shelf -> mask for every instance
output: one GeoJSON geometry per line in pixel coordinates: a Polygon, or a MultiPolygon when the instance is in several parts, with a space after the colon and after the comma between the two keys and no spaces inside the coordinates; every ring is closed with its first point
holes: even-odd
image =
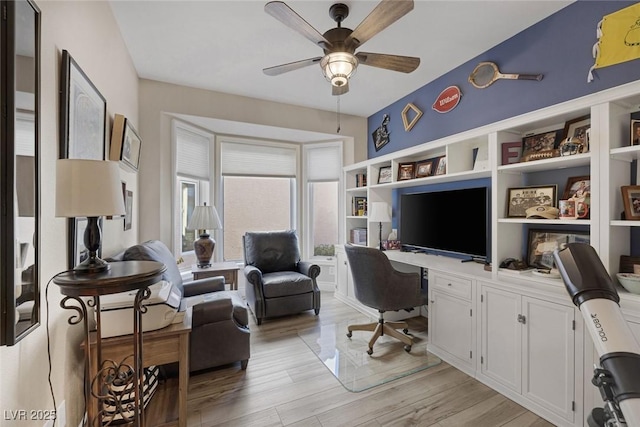
{"type": "Polygon", "coordinates": [[[348,216],[345,218],[350,219],[366,219],[369,217],[365,216],[357,216],[353,215],[355,216],[348,216]]]}
{"type": "Polygon", "coordinates": [[[381,184],[373,184],[368,187],[373,188],[401,188],[412,187],[420,185],[427,185],[450,182],[486,178],[491,177],[491,170],[481,170],[479,171],[472,171],[453,173],[414,179],[381,184]]]}
{"type": "Polygon", "coordinates": [[[616,160],[620,160],[629,162],[640,159],[640,146],[629,146],[625,147],[617,148],[610,150],[610,155],[612,159],[616,160]]]}
{"type": "Polygon", "coordinates": [[[564,156],[547,159],[528,162],[523,162],[506,165],[498,166],[498,172],[516,172],[520,173],[546,171],[552,169],[569,168],[590,165],[591,159],[591,153],[584,153],[571,156],[564,156]]]}
{"type": "Polygon", "coordinates": [[[640,227],[640,221],[630,220],[614,220],[610,221],[610,226],[623,227],[640,227]]]}
{"type": "Polygon", "coordinates": [[[363,193],[366,192],[367,188],[368,187],[365,186],[361,187],[355,187],[349,188],[345,190],[348,193],[359,192],[363,193]]]}
{"type": "Polygon", "coordinates": [[[591,220],[578,219],[574,220],[550,219],[537,219],[515,218],[499,218],[497,223],[510,223],[525,224],[548,225],[566,225],[587,226],[591,226],[591,220]]]}

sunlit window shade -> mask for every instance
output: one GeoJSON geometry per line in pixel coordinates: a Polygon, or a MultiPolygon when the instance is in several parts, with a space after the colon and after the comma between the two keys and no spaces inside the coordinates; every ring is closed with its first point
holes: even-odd
{"type": "Polygon", "coordinates": [[[339,179],[342,167],[341,160],[341,146],[322,146],[324,147],[311,148],[307,149],[306,163],[307,171],[306,170],[308,181],[334,181],[339,179]]]}
{"type": "Polygon", "coordinates": [[[221,145],[221,169],[223,175],[260,176],[283,177],[296,177],[296,149],[292,148],[258,145],[239,143],[223,142],[221,145]]]}
{"type": "Polygon", "coordinates": [[[182,176],[186,176],[205,180],[209,180],[209,138],[181,128],[176,128],[177,151],[177,173],[182,176]]]}

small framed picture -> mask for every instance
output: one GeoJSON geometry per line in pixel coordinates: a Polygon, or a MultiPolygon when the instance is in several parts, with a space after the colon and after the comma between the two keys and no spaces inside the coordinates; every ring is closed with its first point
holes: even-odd
{"type": "Polygon", "coordinates": [[[557,185],[550,185],[548,186],[538,186],[511,188],[508,189],[507,217],[517,217],[526,218],[526,209],[536,206],[545,206],[556,207],[556,203],[557,185]]]}
{"type": "Polygon", "coordinates": [[[427,177],[431,176],[433,173],[433,161],[434,160],[431,159],[422,161],[416,163],[416,178],[427,177]]]}
{"type": "Polygon", "coordinates": [[[416,164],[413,162],[409,163],[403,163],[399,164],[398,173],[398,181],[407,180],[413,179],[415,176],[415,168],[416,164]]]}
{"type": "Polygon", "coordinates": [[[446,170],[447,162],[446,156],[441,156],[433,163],[437,164],[435,172],[435,175],[442,175],[446,174],[446,170]]]}
{"type": "Polygon", "coordinates": [[[522,155],[521,160],[526,161],[537,160],[559,156],[558,155],[556,147],[561,130],[547,132],[535,135],[525,136],[522,143],[522,155]]]}
{"type": "Polygon", "coordinates": [[[378,184],[387,183],[393,182],[392,181],[392,167],[390,166],[382,166],[384,167],[380,167],[379,171],[378,184]]]}
{"type": "Polygon", "coordinates": [[[631,120],[631,140],[630,145],[634,146],[636,145],[640,145],[640,120],[631,120]]]}
{"type": "Polygon", "coordinates": [[[578,138],[588,147],[589,140],[588,138],[590,127],[590,116],[586,115],[566,122],[564,129],[563,139],[570,138],[578,138]]]}
{"type": "Polygon", "coordinates": [[[130,230],[132,227],[133,202],[133,192],[129,190],[126,190],[125,207],[125,213],[124,230],[130,230]]]}
{"type": "Polygon", "coordinates": [[[621,187],[622,196],[624,205],[625,219],[628,220],[640,220],[640,185],[634,185],[632,186],[625,186],[621,187]]]}
{"type": "Polygon", "coordinates": [[[590,195],[590,175],[585,176],[569,177],[567,181],[563,195],[563,199],[572,199],[585,198],[590,195]]]}
{"type": "Polygon", "coordinates": [[[110,155],[110,160],[121,161],[130,168],[137,172],[139,166],[141,144],[142,142],[137,132],[129,120],[121,114],[116,114],[114,120],[111,142],[110,155]]]}
{"type": "Polygon", "coordinates": [[[527,251],[527,262],[529,266],[546,269],[554,268],[554,262],[553,253],[556,249],[560,250],[570,243],[590,243],[588,232],[576,231],[546,230],[531,229],[529,231],[527,251]]]}

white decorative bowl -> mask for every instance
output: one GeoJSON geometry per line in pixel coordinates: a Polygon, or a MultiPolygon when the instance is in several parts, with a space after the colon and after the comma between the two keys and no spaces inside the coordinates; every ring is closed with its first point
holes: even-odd
{"type": "Polygon", "coordinates": [[[626,273],[617,273],[616,275],[620,283],[625,289],[631,293],[636,294],[640,294],[640,274],[626,273]]]}

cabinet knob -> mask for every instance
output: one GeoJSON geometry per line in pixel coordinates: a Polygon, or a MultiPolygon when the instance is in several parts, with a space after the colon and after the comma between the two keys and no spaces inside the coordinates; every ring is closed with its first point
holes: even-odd
{"type": "Polygon", "coordinates": [[[518,322],[524,324],[526,324],[526,316],[522,315],[523,314],[518,314],[517,319],[518,322]]]}
{"type": "Polygon", "coordinates": [[[449,286],[449,287],[453,285],[450,283],[448,283],[447,286],[449,286]]]}

